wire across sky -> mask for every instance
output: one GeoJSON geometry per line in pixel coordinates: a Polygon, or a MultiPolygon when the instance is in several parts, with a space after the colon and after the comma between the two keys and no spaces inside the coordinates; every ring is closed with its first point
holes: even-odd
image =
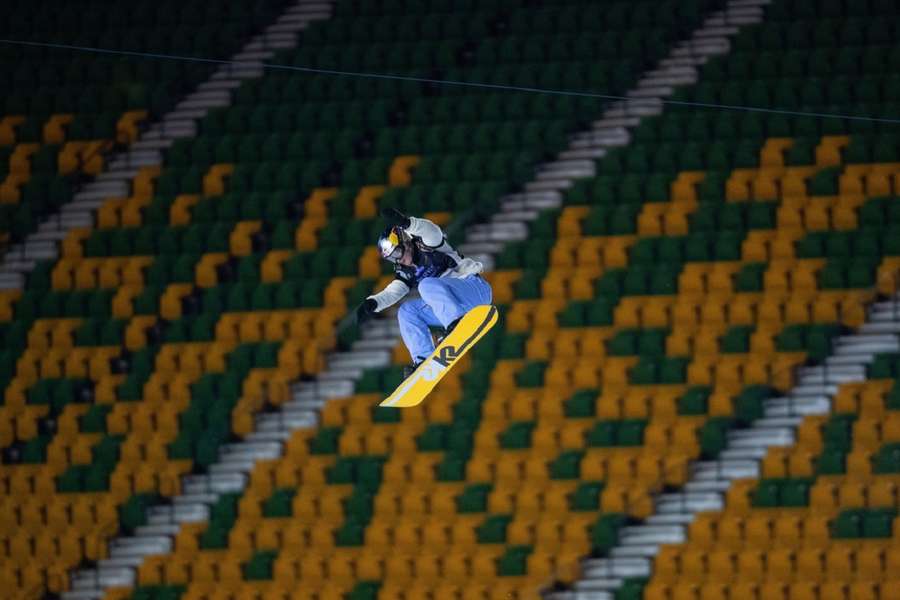
{"type": "MultiPolygon", "coordinates": [[[[478,82],[439,79],[397,74],[346,71],[313,67],[275,64],[258,61],[240,61],[146,52],[99,48],[76,45],[20,40],[0,39],[1,44],[46,48],[136,58],[147,58],[161,60],[172,60],[239,67],[254,66],[273,71],[295,72],[324,75],[375,79],[493,90],[589,98],[623,102],[647,102],[648,98],[640,98],[586,91],[563,90],[478,82]]],[[[886,124],[900,124],[900,118],[893,118],[806,111],[665,99],[652,100],[664,105],[721,110],[750,112],[825,119],[839,119],[886,124]]]]}

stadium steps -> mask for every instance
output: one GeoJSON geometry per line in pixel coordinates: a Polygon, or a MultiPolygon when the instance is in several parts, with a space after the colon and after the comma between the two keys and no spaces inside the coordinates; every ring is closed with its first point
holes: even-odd
{"type": "Polygon", "coordinates": [[[499,251],[501,240],[525,240],[528,234],[526,223],[536,218],[540,210],[559,207],[563,203],[560,191],[570,188],[576,179],[595,176],[595,160],[603,157],[610,148],[628,144],[630,140],[629,130],[639,125],[641,117],[661,114],[664,99],[674,93],[675,86],[694,83],[697,79],[696,67],[712,56],[728,52],[728,37],[738,33],[738,27],[722,24],[731,23],[738,25],[757,23],[762,17],[762,8],[769,0],[734,0],[723,9],[711,14],[687,40],[676,45],[658,67],[644,74],[626,95],[630,99],[616,102],[606,110],[602,118],[593,123],[591,129],[571,136],[569,148],[560,153],[558,160],[539,166],[536,180],[526,185],[525,192],[504,199],[499,212],[487,223],[473,228],[468,243],[461,247],[461,251],[491,265],[490,253],[499,251]]]}
{"type": "Polygon", "coordinates": [[[85,185],[59,213],[46,217],[36,232],[30,235],[22,242],[10,246],[0,263],[0,289],[23,289],[26,276],[39,260],[52,259],[59,255],[57,242],[64,238],[71,229],[93,221],[92,211],[100,206],[106,198],[125,195],[122,190],[127,190],[136,168],[162,164],[161,150],[171,145],[176,139],[195,135],[197,121],[207,114],[209,108],[230,105],[231,99],[230,90],[239,85],[241,80],[261,76],[263,72],[262,61],[289,43],[296,45],[296,34],[313,21],[328,18],[330,3],[317,0],[299,0],[278,21],[263,32],[251,38],[243,50],[229,62],[219,67],[208,82],[201,84],[158,122],[151,125],[129,149],[112,157],[104,174],[95,181],[85,185]]]}
{"type": "Polygon", "coordinates": [[[897,352],[900,347],[900,337],[895,333],[869,333],[873,324],[888,325],[892,331],[900,332],[900,293],[890,300],[874,304],[869,308],[866,322],[856,333],[835,338],[831,356],[819,367],[799,367],[797,384],[787,396],[767,401],[764,405],[764,417],[756,421],[747,429],[728,433],[728,445],[715,461],[698,462],[692,468],[691,478],[680,493],[660,495],[656,502],[656,514],[649,517],[643,525],[625,528],[621,531],[617,546],[612,549],[608,558],[586,559],[583,563],[583,577],[571,591],[549,593],[550,600],[612,599],[626,579],[649,577],[652,573],[653,559],[662,544],[679,544],[687,541],[687,527],[698,512],[723,510],[725,503],[725,495],[733,480],[756,477],[761,474],[761,461],[771,447],[791,447],[795,441],[795,431],[805,415],[826,415],[830,413],[832,397],[837,393],[838,383],[866,381],[866,366],[872,363],[877,352],[897,352]]]}
{"type": "MultiPolygon", "coordinates": [[[[161,150],[178,138],[195,134],[197,120],[203,117],[211,107],[230,104],[230,90],[238,86],[240,79],[261,76],[262,67],[249,69],[229,63],[219,68],[210,81],[202,84],[159,122],[149,127],[132,147],[111,160],[106,176],[84,187],[62,211],[45,222],[39,231],[9,251],[0,265],[0,289],[17,289],[23,287],[25,276],[39,260],[58,257],[55,231],[64,237],[70,229],[93,221],[92,211],[100,206],[107,197],[126,195],[135,167],[162,164],[161,150]]],[[[136,568],[146,555],[166,553],[171,549],[172,537],[181,523],[204,521],[209,518],[209,507],[220,494],[244,489],[245,473],[260,458],[280,455],[279,435],[273,435],[264,428],[247,437],[247,442],[222,447],[221,462],[211,468],[209,474],[186,477],[182,495],[173,499],[172,506],[151,507],[147,525],[137,529],[132,537],[112,539],[109,545],[109,558],[99,561],[96,568],[79,570],[71,575],[71,590],[61,594],[65,600],[90,600],[102,598],[107,587],[133,586],[136,568]]],[[[330,2],[299,0],[279,20],[249,42],[241,54],[254,53],[254,60],[272,57],[273,49],[296,46],[296,34],[310,23],[330,16],[330,2]]],[[[312,425],[315,414],[308,410],[287,411],[279,419],[279,432],[284,432],[286,426],[312,425]]]]}
{"type": "MultiPolygon", "coordinates": [[[[754,424],[754,429],[729,433],[729,445],[716,461],[700,462],[693,466],[691,479],[681,492],[661,495],[656,502],[657,513],[647,518],[644,524],[625,528],[620,533],[619,543],[607,558],[586,560],[582,566],[583,576],[572,591],[548,593],[546,597],[556,600],[612,600],[626,579],[647,577],[651,574],[652,560],[660,544],[686,542],[686,527],[696,512],[722,509],[723,494],[732,479],[756,476],[759,471],[758,463],[770,445],[789,445],[793,443],[793,428],[801,421],[798,415],[827,413],[830,405],[801,389],[801,394],[770,401],[766,418],[754,424]]],[[[519,222],[519,240],[525,239],[529,233],[524,221],[534,219],[541,209],[559,207],[563,202],[559,191],[570,188],[573,178],[594,176],[593,161],[606,155],[608,149],[627,145],[630,141],[629,131],[641,123],[641,117],[660,114],[663,109],[663,100],[674,93],[676,86],[695,84],[698,77],[697,68],[712,56],[729,52],[728,38],[735,35],[741,26],[760,23],[767,0],[731,0],[724,9],[710,15],[688,40],[677,45],[656,69],[645,74],[627,95],[632,100],[615,103],[588,131],[571,136],[570,148],[560,153],[558,161],[517,200],[501,204],[501,211],[489,225],[479,229],[477,242],[463,247],[463,251],[471,254],[493,248],[492,239],[504,239],[516,221],[502,214],[509,213],[530,217],[519,222]],[[544,201],[530,213],[523,210],[532,194],[544,201]]],[[[810,371],[800,378],[807,387],[823,378],[820,371],[810,371]]],[[[840,373],[855,374],[859,367],[862,363],[856,362],[840,373]]],[[[834,348],[836,354],[854,346],[845,341],[834,348]]],[[[833,369],[829,379],[841,378],[833,369]]],[[[860,360],[857,354],[848,354],[854,360],[860,360]]]]}

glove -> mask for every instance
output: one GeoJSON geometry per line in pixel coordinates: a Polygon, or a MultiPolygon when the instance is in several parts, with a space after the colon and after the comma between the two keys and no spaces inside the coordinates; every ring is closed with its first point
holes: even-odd
{"type": "Polygon", "coordinates": [[[386,208],[381,210],[381,216],[389,227],[399,227],[405,229],[410,226],[410,219],[394,208],[386,208]]]}
{"type": "Polygon", "coordinates": [[[361,325],[365,322],[373,317],[376,311],[377,305],[376,301],[374,299],[368,298],[359,305],[356,312],[357,325],[361,325]]]}

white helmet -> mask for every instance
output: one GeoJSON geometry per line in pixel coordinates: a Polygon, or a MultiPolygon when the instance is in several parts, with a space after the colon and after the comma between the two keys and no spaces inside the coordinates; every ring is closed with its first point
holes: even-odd
{"type": "Polygon", "coordinates": [[[410,236],[400,227],[387,228],[379,237],[378,242],[379,250],[382,258],[394,263],[399,261],[403,254],[406,246],[411,240],[410,236]]]}

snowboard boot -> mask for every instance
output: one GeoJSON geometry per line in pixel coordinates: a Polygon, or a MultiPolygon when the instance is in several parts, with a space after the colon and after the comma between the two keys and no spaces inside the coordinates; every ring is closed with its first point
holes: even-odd
{"type": "Polygon", "coordinates": [[[414,362],[414,363],[403,366],[402,371],[403,378],[404,380],[410,376],[418,367],[422,361],[414,362]]]}
{"type": "MultiPolygon", "coordinates": [[[[438,346],[446,336],[450,334],[462,318],[461,316],[447,326],[442,334],[436,338],[435,346],[438,346]]],[[[416,369],[421,364],[421,360],[419,363],[414,363],[409,365],[405,365],[402,370],[402,374],[404,379],[408,378],[416,369]]]]}
{"type": "Polygon", "coordinates": [[[448,325],[445,329],[443,334],[437,337],[436,346],[440,344],[455,328],[463,317],[459,317],[448,325]]]}

